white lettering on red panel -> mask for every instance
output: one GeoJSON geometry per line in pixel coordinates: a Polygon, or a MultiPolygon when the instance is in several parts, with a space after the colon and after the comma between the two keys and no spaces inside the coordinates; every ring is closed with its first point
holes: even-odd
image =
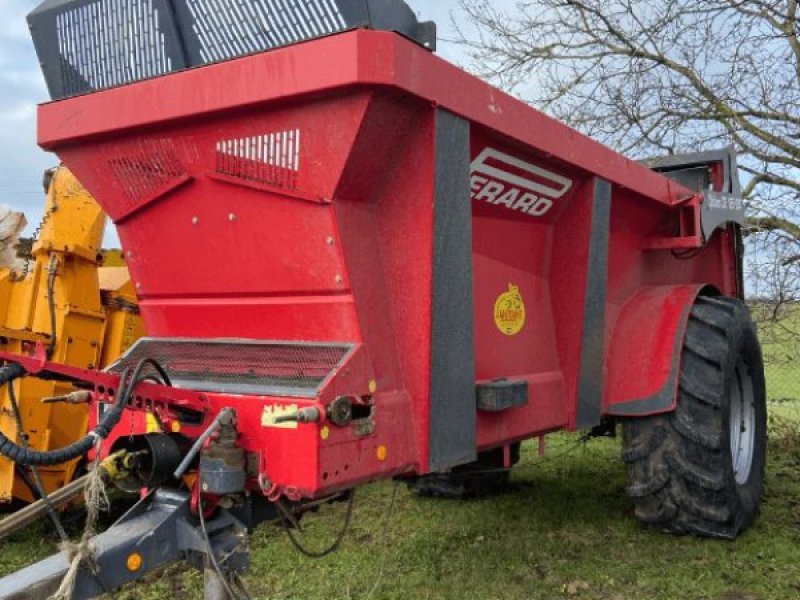
{"type": "Polygon", "coordinates": [[[536,217],[544,216],[553,206],[555,202],[567,194],[573,186],[572,180],[494,149],[486,147],[473,162],[471,168],[471,196],[473,200],[504,207],[536,217]]]}

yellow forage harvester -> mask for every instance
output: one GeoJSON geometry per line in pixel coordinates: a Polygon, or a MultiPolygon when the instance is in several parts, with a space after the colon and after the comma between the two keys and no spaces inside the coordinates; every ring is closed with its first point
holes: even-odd
{"type": "MultiPolygon", "coordinates": [[[[41,342],[53,361],[82,368],[101,368],[112,362],[144,333],[130,276],[118,253],[106,253],[101,250],[107,217],[93,198],[69,170],[62,166],[48,173],[45,215],[34,237],[31,255],[21,262],[12,249],[26,223],[22,215],[5,208],[0,216],[0,337],[0,349],[25,355],[41,342]],[[119,266],[101,266],[105,263],[119,266]]],[[[27,440],[21,439],[9,387],[0,388],[0,430],[18,444],[26,443],[34,450],[45,451],[68,445],[86,434],[89,418],[87,404],[81,403],[74,387],[68,383],[27,377],[15,380],[13,390],[27,440]],[[42,398],[63,398],[56,402],[42,402],[42,398]]],[[[16,500],[30,503],[37,495],[33,473],[0,456],[0,504],[16,500]]],[[[79,466],[80,459],[63,464],[38,469],[45,489],[49,494],[74,479],[79,466]]]]}

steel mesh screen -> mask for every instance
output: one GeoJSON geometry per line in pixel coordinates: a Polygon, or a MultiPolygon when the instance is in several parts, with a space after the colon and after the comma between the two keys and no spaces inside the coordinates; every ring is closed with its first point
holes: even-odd
{"type": "Polygon", "coordinates": [[[151,358],[163,367],[175,386],[193,390],[226,393],[315,397],[328,378],[347,358],[354,346],[347,344],[336,345],[290,342],[260,342],[233,340],[212,340],[144,338],[140,340],[119,360],[108,368],[110,372],[120,373],[128,366],[133,366],[144,358],[151,358]]]}

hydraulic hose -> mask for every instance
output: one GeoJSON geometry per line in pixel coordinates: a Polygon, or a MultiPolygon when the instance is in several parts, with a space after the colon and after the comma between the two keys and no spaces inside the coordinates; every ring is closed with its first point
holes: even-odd
{"type": "MultiPolygon", "coordinates": [[[[61,540],[65,544],[69,539],[58,514],[50,500],[48,493],[45,487],[38,468],[32,466],[27,468],[32,476],[33,482],[27,475],[26,468],[16,463],[15,471],[30,489],[32,494],[36,500],[41,500],[48,509],[48,513],[61,540]]],[[[17,434],[21,440],[23,448],[28,449],[28,437],[24,429],[22,418],[15,392],[13,380],[7,384],[9,398],[16,423],[17,434]]]]}
{"type": "MultiPolygon", "coordinates": [[[[49,466],[61,464],[82,456],[91,450],[99,438],[105,439],[113,428],[120,420],[126,400],[127,393],[120,393],[113,408],[109,410],[94,430],[81,439],[61,449],[44,452],[27,449],[16,444],[0,431],[0,454],[18,464],[29,466],[49,466]]],[[[0,385],[7,383],[25,374],[24,369],[19,365],[13,364],[0,370],[0,385]]]]}
{"type": "MultiPolygon", "coordinates": [[[[82,456],[91,450],[99,439],[106,439],[119,422],[135,387],[140,380],[148,378],[141,375],[145,366],[152,366],[169,384],[169,380],[161,366],[150,358],[144,358],[138,362],[129,381],[130,367],[124,370],[121,377],[116,401],[103,417],[96,427],[83,438],[63,448],[44,452],[27,449],[16,444],[0,431],[0,454],[18,464],[28,466],[50,466],[64,463],[82,456]]],[[[24,368],[17,364],[12,364],[0,369],[0,386],[26,374],[24,368]]]]}
{"type": "Polygon", "coordinates": [[[0,386],[4,385],[26,374],[25,369],[21,365],[14,363],[6,366],[0,367],[0,386]]]}

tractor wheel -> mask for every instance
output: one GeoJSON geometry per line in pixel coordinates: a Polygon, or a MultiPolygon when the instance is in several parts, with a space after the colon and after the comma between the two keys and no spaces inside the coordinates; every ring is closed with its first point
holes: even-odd
{"type": "MultiPolygon", "coordinates": [[[[435,473],[416,478],[408,484],[409,490],[417,495],[431,497],[453,499],[476,498],[504,491],[509,487],[510,475],[510,469],[503,468],[503,451],[501,447],[490,451],[480,453],[476,462],[457,467],[445,473],[435,473]]],[[[520,443],[511,445],[511,462],[512,466],[518,462],[520,457],[520,443]]]]}
{"type": "Polygon", "coordinates": [[[626,421],[623,428],[623,455],[628,471],[628,492],[635,504],[635,514],[640,520],[671,533],[733,539],[752,524],[759,510],[764,480],[767,442],[765,388],[762,356],[754,325],[745,306],[737,300],[721,297],[699,297],[691,312],[682,351],[677,407],[674,413],[626,421]]]}

